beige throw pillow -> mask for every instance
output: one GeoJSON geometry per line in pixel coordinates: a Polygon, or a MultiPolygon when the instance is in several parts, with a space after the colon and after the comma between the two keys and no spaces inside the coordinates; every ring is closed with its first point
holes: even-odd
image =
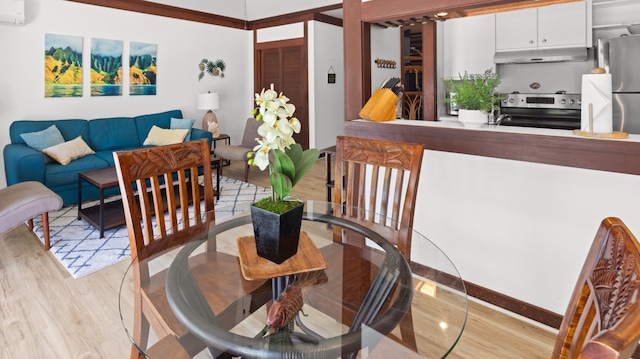
{"type": "Polygon", "coordinates": [[[147,137],[142,145],[153,145],[157,146],[173,144],[182,142],[190,130],[188,129],[165,129],[158,127],[154,125],[149,132],[147,137]]]}
{"type": "Polygon", "coordinates": [[[62,165],[66,165],[76,159],[95,153],[86,143],[82,138],[82,136],[79,136],[73,140],[72,140],[56,145],[44,149],[41,151],[62,165]]]}

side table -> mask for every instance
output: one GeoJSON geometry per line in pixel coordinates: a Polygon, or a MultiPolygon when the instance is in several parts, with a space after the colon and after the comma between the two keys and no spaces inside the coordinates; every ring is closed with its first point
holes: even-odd
{"type": "Polygon", "coordinates": [[[219,157],[214,156],[213,152],[212,150],[210,160],[212,168],[212,169],[215,168],[216,172],[216,185],[214,191],[215,195],[218,200],[220,199],[220,174],[222,163],[222,159],[219,157]]]}
{"type": "MultiPolygon", "coordinates": [[[[221,134],[217,137],[214,137],[212,140],[213,149],[212,152],[212,154],[216,147],[216,143],[219,141],[224,141],[223,143],[227,145],[230,145],[230,136],[227,134],[221,134]]],[[[224,161],[223,165],[226,166],[230,165],[230,160],[224,160],[224,161]]]]}
{"type": "Polygon", "coordinates": [[[105,198],[104,191],[109,188],[119,186],[117,175],[115,167],[103,168],[79,172],[78,175],[78,219],[83,218],[100,231],[100,238],[104,238],[104,230],[125,224],[125,219],[123,207],[121,200],[116,200],[105,203],[105,198]],[[93,206],[86,208],[82,208],[82,181],[86,181],[100,190],[100,201],[98,205],[93,206]]]}

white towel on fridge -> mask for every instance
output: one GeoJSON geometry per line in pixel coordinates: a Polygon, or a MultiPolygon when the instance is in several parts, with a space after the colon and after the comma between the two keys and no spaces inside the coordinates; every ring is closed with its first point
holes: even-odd
{"type": "Polygon", "coordinates": [[[582,77],[582,91],[581,98],[582,102],[581,109],[581,130],[585,132],[591,132],[601,134],[613,132],[612,109],[612,87],[611,74],[584,74],[582,77]],[[590,128],[589,111],[589,104],[592,104],[593,124],[593,128],[590,128]]]}

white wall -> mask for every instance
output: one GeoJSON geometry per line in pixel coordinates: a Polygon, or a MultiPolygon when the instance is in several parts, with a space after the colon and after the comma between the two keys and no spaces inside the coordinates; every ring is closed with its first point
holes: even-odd
{"type": "Polygon", "coordinates": [[[372,26],[371,31],[371,89],[372,93],[382,85],[385,80],[392,77],[401,77],[401,50],[400,46],[401,32],[402,28],[398,27],[392,28],[383,28],[372,26]],[[396,68],[378,68],[374,61],[378,58],[396,61],[396,68]]]}
{"type": "MultiPolygon", "coordinates": [[[[253,33],[248,31],[105,8],[59,0],[26,0],[26,20],[24,26],[0,26],[0,43],[12,56],[0,56],[0,68],[5,69],[0,79],[0,149],[9,143],[9,126],[14,120],[31,119],[101,118],[116,116],[133,116],[175,109],[182,110],[183,116],[197,119],[195,127],[200,127],[204,111],[196,110],[196,98],[199,93],[215,90],[221,94],[221,108],[216,110],[221,132],[230,135],[233,144],[240,144],[245,120],[253,106],[253,33]],[[158,44],[157,96],[89,97],[89,64],[91,38],[123,40],[123,64],[128,77],[128,48],[131,41],[158,44]],[[84,40],[84,95],[80,98],[44,98],[44,37],[45,33],[81,36],[84,40]],[[198,64],[203,58],[224,60],[228,66],[223,77],[206,76],[198,82],[198,64]]],[[[322,148],[335,144],[335,136],[342,133],[344,113],[344,81],[342,34],[342,28],[322,23],[312,24],[318,44],[309,47],[314,57],[308,57],[318,65],[317,69],[310,67],[310,87],[309,92],[310,108],[316,109],[310,114],[320,126],[311,130],[311,145],[322,148]],[[327,63],[333,64],[338,82],[330,87],[326,82],[327,63]],[[312,85],[319,84],[317,92],[312,85]],[[323,76],[324,82],[315,79],[323,76]]],[[[0,188],[6,187],[4,168],[4,158],[0,156],[0,188]]]]}
{"type": "Polygon", "coordinates": [[[304,23],[299,22],[290,24],[282,25],[259,29],[256,32],[256,42],[259,43],[277,41],[289,39],[300,38],[304,38],[304,23]]]}
{"type": "MultiPolygon", "coordinates": [[[[248,31],[142,14],[58,0],[26,0],[26,20],[24,26],[0,26],[0,42],[3,48],[0,65],[4,72],[0,78],[0,148],[9,143],[9,126],[15,120],[32,119],[95,118],[117,116],[132,116],[175,109],[183,110],[183,116],[197,119],[196,128],[205,112],[196,109],[196,94],[210,90],[219,91],[221,98],[221,108],[216,111],[221,131],[230,135],[233,143],[239,143],[246,118],[253,105],[253,44],[252,33],[248,31]],[[126,69],[128,65],[128,48],[131,41],[157,44],[158,63],[157,96],[89,97],[89,63],[91,38],[122,40],[124,47],[123,60],[126,69]],[[84,37],[84,94],[82,98],[44,98],[43,69],[44,33],[80,36],[84,37]],[[221,58],[227,63],[227,69],[223,78],[206,75],[198,82],[198,64],[203,58],[214,59],[221,58]]],[[[0,158],[0,188],[5,188],[4,159],[0,158]]]]}
{"type": "Polygon", "coordinates": [[[344,134],[344,81],[345,77],[343,55],[343,32],[341,27],[314,21],[310,21],[308,28],[309,39],[311,43],[309,57],[309,88],[315,90],[309,95],[313,97],[313,101],[309,100],[310,142],[310,147],[321,149],[335,145],[336,136],[344,134]],[[328,74],[331,67],[336,76],[336,82],[332,84],[328,83],[328,74]]]}
{"type": "MultiPolygon", "coordinates": [[[[640,232],[637,204],[640,199],[640,177],[631,175],[434,151],[425,151],[414,221],[415,228],[442,249],[457,267],[463,279],[476,284],[559,314],[563,314],[583,263],[600,223],[606,216],[620,217],[634,233],[640,232]]],[[[413,241],[412,259],[422,263],[420,243],[413,241]]]]}

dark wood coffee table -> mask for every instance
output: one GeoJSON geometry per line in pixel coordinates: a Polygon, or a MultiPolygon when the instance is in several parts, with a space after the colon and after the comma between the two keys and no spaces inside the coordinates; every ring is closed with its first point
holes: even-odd
{"type": "MultiPolygon", "coordinates": [[[[119,186],[117,175],[115,167],[103,168],[79,172],[78,175],[78,219],[83,218],[100,231],[100,238],[104,238],[104,231],[108,229],[116,227],[126,223],[121,199],[105,202],[105,196],[104,191],[109,188],[119,186]],[[100,190],[100,200],[99,204],[86,208],[82,208],[82,181],[86,181],[96,187],[100,190]]],[[[214,189],[214,193],[218,200],[220,195],[220,168],[222,164],[220,158],[211,156],[211,166],[216,168],[216,185],[214,189]]]]}
{"type": "Polygon", "coordinates": [[[112,228],[120,225],[125,224],[125,219],[122,201],[118,199],[113,201],[105,202],[105,198],[104,191],[109,188],[115,187],[119,185],[115,167],[109,167],[92,170],[84,171],[78,173],[78,219],[83,218],[100,231],[100,238],[104,238],[104,230],[112,228]],[[86,208],[82,208],[82,182],[85,181],[96,187],[100,190],[100,200],[99,204],[86,208]]]}

